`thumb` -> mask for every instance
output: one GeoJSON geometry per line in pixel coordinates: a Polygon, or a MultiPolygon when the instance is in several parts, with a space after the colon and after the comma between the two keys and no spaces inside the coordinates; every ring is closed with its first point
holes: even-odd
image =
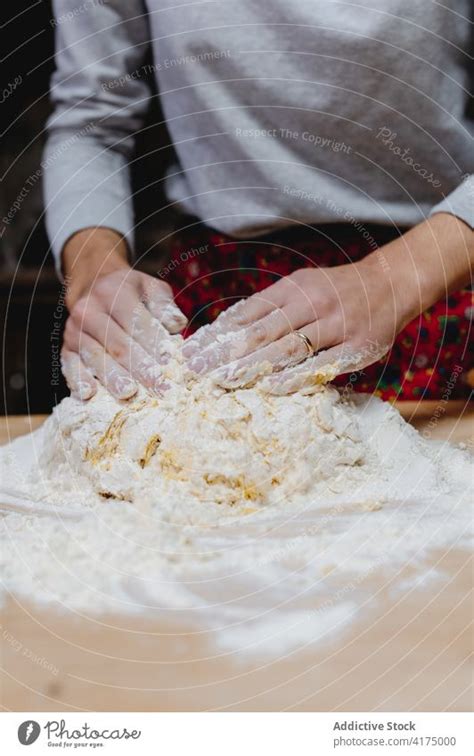
{"type": "Polygon", "coordinates": [[[299,391],[313,392],[320,385],[330,382],[338,375],[355,371],[359,371],[383,357],[389,349],[391,345],[383,345],[376,341],[369,341],[362,347],[357,347],[349,343],[344,343],[319,352],[314,356],[295,366],[287,368],[261,380],[259,385],[262,390],[271,394],[282,395],[289,394],[299,391]]]}
{"type": "Polygon", "coordinates": [[[340,345],[320,352],[316,355],[295,366],[286,368],[279,372],[265,378],[260,382],[259,387],[266,393],[278,395],[286,395],[301,391],[311,393],[316,390],[318,386],[323,385],[331,381],[338,375],[344,372],[353,361],[352,355],[348,358],[346,345],[340,345]]]}

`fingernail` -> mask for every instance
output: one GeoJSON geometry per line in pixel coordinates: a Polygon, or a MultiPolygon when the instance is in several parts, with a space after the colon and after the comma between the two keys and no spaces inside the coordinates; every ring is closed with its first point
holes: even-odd
{"type": "Polygon", "coordinates": [[[115,392],[120,399],[128,399],[135,395],[137,391],[137,386],[135,382],[130,379],[121,377],[116,380],[115,385],[115,392]]]}
{"type": "Polygon", "coordinates": [[[92,384],[85,382],[78,382],[71,391],[71,395],[75,398],[81,401],[85,401],[91,398],[96,392],[96,388],[92,384]]]}

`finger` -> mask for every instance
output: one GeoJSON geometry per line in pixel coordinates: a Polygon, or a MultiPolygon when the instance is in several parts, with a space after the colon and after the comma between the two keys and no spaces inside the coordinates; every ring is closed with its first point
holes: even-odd
{"type": "Polygon", "coordinates": [[[153,317],[159,321],[170,334],[177,334],[183,331],[188,322],[187,318],[172,300],[156,299],[148,300],[147,307],[153,317]]]}
{"type": "MultiPolygon", "coordinates": [[[[93,320],[88,320],[83,331],[101,344],[110,357],[121,366],[136,380],[145,387],[160,393],[165,387],[162,375],[162,369],[157,360],[152,357],[120,327],[113,319],[103,313],[99,313],[93,320]]],[[[71,336],[70,341],[79,349],[79,337],[71,336]]]]}
{"type": "Polygon", "coordinates": [[[161,379],[162,371],[157,362],[127,333],[111,318],[103,313],[99,313],[94,319],[88,322],[85,332],[103,346],[112,359],[120,365],[141,384],[147,388],[154,388],[157,380],[161,379]]]}
{"type": "Polygon", "coordinates": [[[326,350],[296,366],[286,368],[280,372],[264,378],[259,384],[259,388],[266,393],[277,395],[285,395],[304,390],[311,389],[329,382],[335,378],[340,372],[342,346],[340,345],[326,350]]]}
{"type": "Polygon", "coordinates": [[[245,302],[245,299],[238,302],[219,314],[215,320],[210,324],[202,326],[190,337],[185,342],[182,349],[185,358],[190,359],[214,342],[219,340],[225,334],[239,330],[240,326],[237,325],[237,320],[234,314],[245,302]]]}
{"type": "Polygon", "coordinates": [[[320,349],[334,344],[336,338],[337,330],[329,320],[316,321],[316,322],[290,333],[257,351],[239,360],[233,362],[213,372],[212,377],[217,384],[227,388],[235,388],[249,385],[261,377],[297,364],[306,359],[310,355],[307,344],[299,334],[304,334],[310,341],[314,349],[320,349]]]}
{"type": "Polygon", "coordinates": [[[191,337],[187,339],[183,347],[183,353],[186,359],[190,359],[212,343],[228,333],[237,331],[264,317],[276,308],[282,308],[286,302],[285,294],[287,289],[283,280],[282,280],[244,300],[240,300],[219,315],[213,323],[200,329],[191,337]]]}
{"type": "Polygon", "coordinates": [[[73,397],[82,401],[90,399],[97,392],[97,384],[95,378],[82,362],[79,355],[75,352],[63,348],[61,355],[61,365],[63,374],[73,397]]]}
{"type": "Polygon", "coordinates": [[[167,294],[163,283],[148,277],[143,286],[143,303],[154,318],[158,320],[170,334],[176,334],[181,332],[187,324],[188,320],[186,317],[173,301],[171,288],[167,294]]]}
{"type": "Polygon", "coordinates": [[[169,361],[170,355],[170,344],[169,333],[159,321],[151,315],[151,314],[143,304],[140,303],[135,305],[129,317],[127,317],[126,310],[126,305],[123,309],[123,318],[122,312],[114,313],[114,317],[123,330],[127,332],[133,340],[139,344],[144,350],[160,364],[165,364],[169,361]]]}
{"type": "MultiPolygon", "coordinates": [[[[144,304],[136,288],[128,287],[126,296],[116,297],[109,305],[111,316],[120,327],[152,357],[161,364],[168,363],[170,356],[170,344],[169,333],[159,321],[153,317],[144,304]]],[[[87,328],[91,319],[87,318],[87,328]]],[[[86,326],[85,319],[82,328],[86,326]]]]}
{"type": "Polygon", "coordinates": [[[276,308],[283,308],[289,301],[297,299],[301,313],[304,317],[306,323],[316,319],[317,315],[307,291],[295,280],[290,276],[285,276],[275,283],[261,291],[256,293],[244,301],[240,312],[237,312],[237,319],[244,327],[249,324],[258,320],[266,315],[276,308]]]}
{"type": "Polygon", "coordinates": [[[86,366],[107,390],[115,397],[120,400],[125,400],[130,398],[136,394],[138,386],[127,372],[116,362],[112,358],[104,349],[101,344],[86,333],[82,333],[80,337],[79,352],[82,361],[86,366]]]}
{"type": "Polygon", "coordinates": [[[340,344],[324,351],[296,366],[288,368],[265,378],[259,384],[260,388],[268,393],[282,395],[304,390],[311,391],[317,386],[327,383],[339,375],[360,370],[379,359],[385,354],[389,347],[380,345],[376,342],[369,342],[361,348],[349,343],[340,344]]]}
{"type": "Polygon", "coordinates": [[[282,309],[278,308],[249,326],[233,332],[223,335],[216,341],[191,358],[188,363],[188,367],[194,372],[201,374],[207,373],[214,369],[244,357],[292,332],[302,324],[302,319],[299,307],[292,305],[282,309]]]}

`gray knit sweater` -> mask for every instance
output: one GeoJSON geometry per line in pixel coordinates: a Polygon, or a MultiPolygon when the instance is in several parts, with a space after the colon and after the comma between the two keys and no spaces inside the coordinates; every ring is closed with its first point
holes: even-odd
{"type": "Polygon", "coordinates": [[[472,121],[468,115],[470,15],[470,0],[358,0],[354,2],[323,0],[165,0],[55,0],[56,70],[51,84],[55,108],[48,125],[49,137],[43,162],[48,232],[57,259],[66,240],[80,228],[103,225],[124,234],[133,250],[134,220],[129,178],[135,135],[141,129],[149,97],[149,78],[155,76],[176,159],[166,178],[166,190],[170,203],[222,231],[238,237],[262,234],[288,225],[344,221],[412,226],[436,211],[448,211],[474,225],[472,121]],[[145,65],[144,57],[151,43],[154,63],[145,65]]]}

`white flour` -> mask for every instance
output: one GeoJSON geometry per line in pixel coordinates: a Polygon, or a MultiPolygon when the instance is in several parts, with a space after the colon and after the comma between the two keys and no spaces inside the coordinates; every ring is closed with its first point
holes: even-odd
{"type": "MultiPolygon", "coordinates": [[[[168,391],[159,399],[142,392],[128,404],[119,403],[103,391],[86,404],[66,398],[40,430],[1,449],[2,479],[8,483],[0,500],[17,511],[4,512],[0,528],[0,562],[5,593],[92,615],[114,612],[150,613],[168,621],[189,623],[225,649],[272,654],[329,638],[375,600],[369,587],[374,579],[404,590],[436,576],[425,569],[431,551],[467,545],[471,527],[472,464],[469,454],[451,446],[425,442],[390,405],[364,395],[345,401],[334,388],[315,385],[291,396],[270,396],[258,387],[225,392],[207,379],[196,380],[185,374],[179,359],[172,359],[167,367],[168,391]]],[[[179,354],[180,337],[173,338],[179,354]]]]}

